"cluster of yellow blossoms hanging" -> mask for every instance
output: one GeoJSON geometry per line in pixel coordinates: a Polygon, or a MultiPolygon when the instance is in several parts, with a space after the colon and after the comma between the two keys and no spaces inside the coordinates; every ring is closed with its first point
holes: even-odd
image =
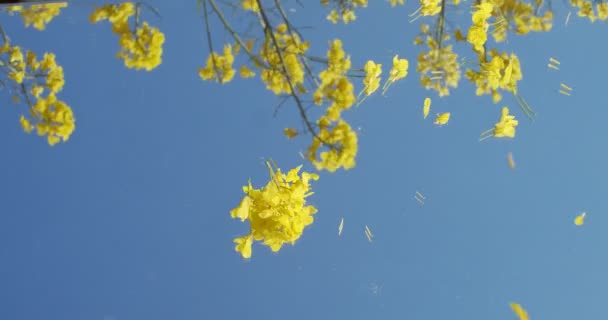
{"type": "Polygon", "coordinates": [[[310,190],[310,181],[318,179],[318,175],[305,172],[299,173],[302,166],[298,166],[285,174],[271,162],[266,162],[270,175],[270,181],[261,189],[252,188],[251,182],[242,188],[245,195],[238,206],[229,212],[233,218],[239,218],[243,221],[249,220],[250,232],[246,235],[233,239],[236,245],[235,250],[241,254],[243,258],[251,258],[252,248],[253,241],[261,241],[274,252],[279,251],[284,244],[293,244],[302,235],[304,228],[314,221],[313,215],[318,211],[313,205],[306,205],[306,198],[313,194],[310,190]]]}
{"type": "Polygon", "coordinates": [[[324,169],[333,172],[340,168],[349,169],[355,166],[355,159],[358,149],[357,135],[348,123],[342,119],[342,112],[351,108],[355,102],[354,87],[347,74],[351,67],[351,62],[342,47],[342,42],[337,39],[331,42],[327,55],[327,68],[319,73],[321,82],[313,95],[315,104],[321,105],[326,101],[330,103],[324,115],[319,118],[317,122],[320,131],[314,138],[305,155],[315,166],[319,170],[324,169]],[[330,149],[319,152],[322,145],[330,149]]]}
{"type": "Polygon", "coordinates": [[[496,49],[492,49],[489,53],[489,61],[485,61],[485,57],[479,61],[480,71],[475,71],[469,68],[465,74],[466,78],[476,85],[476,95],[492,94],[494,104],[500,102],[502,97],[498,90],[501,89],[517,95],[517,82],[523,78],[518,57],[514,54],[499,53],[496,49]]]}
{"type": "Polygon", "coordinates": [[[608,2],[600,1],[577,0],[569,0],[572,6],[579,9],[578,16],[588,18],[591,22],[595,22],[596,18],[602,21],[608,21],[608,2]],[[597,13],[595,13],[593,7],[593,3],[597,4],[595,10],[596,8],[597,13]]]}
{"type": "Polygon", "coordinates": [[[64,80],[63,68],[56,63],[54,54],[46,52],[40,61],[33,52],[28,50],[24,52],[19,46],[11,46],[7,38],[0,50],[0,68],[5,69],[7,76],[14,84],[16,95],[12,97],[14,102],[25,102],[29,108],[29,115],[20,115],[20,123],[25,132],[29,133],[35,128],[39,136],[46,136],[49,144],[54,145],[59,142],[68,140],[75,127],[75,121],[71,108],[64,102],[57,99],[56,94],[63,90],[64,80]]]}
{"type": "Polygon", "coordinates": [[[211,80],[215,79],[219,82],[223,84],[231,81],[235,75],[235,71],[233,67],[234,59],[233,50],[232,45],[228,44],[224,46],[223,54],[222,55],[212,52],[207,59],[207,63],[205,68],[199,68],[199,76],[204,80],[211,80]]]}
{"type": "Polygon", "coordinates": [[[126,67],[138,70],[143,69],[150,71],[160,65],[162,61],[163,44],[165,40],[164,34],[157,28],[151,26],[146,22],[139,24],[138,19],[139,13],[139,3],[137,6],[131,2],[124,2],[120,4],[110,4],[96,8],[90,16],[91,23],[97,23],[104,20],[108,20],[112,25],[113,32],[119,36],[119,42],[121,49],[117,55],[117,57],[123,60],[126,67]],[[129,25],[129,18],[136,16],[133,29],[129,25]]]}
{"type": "Polygon", "coordinates": [[[33,4],[29,6],[15,5],[7,7],[7,12],[16,12],[20,14],[26,26],[27,27],[32,26],[38,30],[44,30],[46,26],[52,19],[60,14],[60,10],[68,6],[67,2],[56,2],[58,3],[42,4],[33,4]]]}
{"type": "MultiPolygon", "coordinates": [[[[460,64],[458,61],[458,55],[454,52],[452,45],[440,45],[436,38],[431,34],[429,25],[421,24],[421,35],[415,39],[414,43],[418,45],[426,44],[428,51],[419,53],[417,60],[418,62],[416,71],[420,74],[420,83],[424,88],[436,91],[440,97],[449,95],[449,88],[457,88],[461,75],[460,64]]],[[[449,40],[449,35],[445,34],[441,41],[449,40]]],[[[461,39],[457,35],[456,40],[461,39]]],[[[456,30],[458,35],[460,30],[456,30]]]]}

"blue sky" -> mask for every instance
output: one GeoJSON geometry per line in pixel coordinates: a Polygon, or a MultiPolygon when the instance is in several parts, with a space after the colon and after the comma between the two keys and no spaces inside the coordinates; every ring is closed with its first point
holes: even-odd
{"type": "MultiPolygon", "coordinates": [[[[273,116],[278,100],[257,80],[236,80],[226,86],[201,81],[196,72],[208,56],[202,20],[193,1],[150,2],[158,7],[163,17],[145,16],[167,35],[162,66],[150,73],[128,70],[114,57],[119,45],[108,24],[90,25],[86,19],[92,8],[91,2],[72,4],[42,32],[23,28],[20,18],[1,15],[0,22],[14,43],[37,52],[53,51],[65,71],[66,85],[61,96],[73,107],[77,127],[69,142],[50,148],[43,139],[23,133],[17,121],[25,107],[11,105],[6,90],[2,96],[0,143],[3,147],[0,175],[0,318],[18,320],[58,319],[145,320],[168,319],[515,319],[508,302],[520,302],[533,319],[605,319],[603,304],[608,293],[608,259],[600,246],[608,240],[605,195],[608,178],[603,127],[608,111],[603,93],[605,25],[572,17],[567,28],[563,23],[568,10],[557,3],[553,32],[510,38],[507,48],[520,56],[524,76],[519,89],[538,114],[535,122],[528,121],[508,94],[502,103],[494,106],[488,96],[476,97],[472,86],[465,81],[443,100],[420,87],[414,67],[419,48],[412,45],[419,23],[408,24],[407,15],[416,9],[413,3],[393,9],[383,1],[372,1],[354,24],[332,26],[315,0],[302,9],[294,1],[286,2],[296,23],[314,28],[303,30],[317,56],[325,55],[328,41],[340,37],[355,66],[362,66],[368,58],[384,64],[386,72],[395,53],[410,60],[410,76],[393,86],[385,97],[376,94],[344,115],[359,132],[359,153],[355,169],[331,174],[322,172],[309,201],[320,210],[295,246],[286,246],[276,255],[266,247],[254,244],[252,260],[244,261],[233,249],[232,239],[248,231],[246,224],[230,218],[229,211],[242,199],[241,187],[250,179],[257,188],[268,182],[264,159],[272,158],[284,171],[303,163],[297,152],[308,147],[309,135],[288,142],[281,129],[300,125],[296,107],[289,103],[273,116]],[[509,105],[520,122],[516,139],[478,141],[479,134],[497,122],[501,106],[509,105]],[[439,128],[421,117],[422,101],[429,95],[433,100],[431,113],[451,111],[450,124],[439,128]],[[570,98],[556,93],[562,81],[575,89],[570,98]],[[576,228],[572,220],[581,211],[588,212],[585,226],[576,228]],[[560,72],[546,68],[550,56],[562,61],[560,72]],[[367,224],[376,236],[370,244],[362,231],[367,224]],[[506,157],[512,151],[518,167],[509,170],[506,157]],[[423,207],[413,197],[416,190],[428,197],[423,207]],[[342,236],[336,237],[340,218],[346,219],[342,236]]],[[[216,47],[230,38],[214,24],[216,47]]],[[[452,11],[452,23],[467,28],[470,23],[452,11]]],[[[462,47],[456,50],[473,60],[471,51],[462,47]]],[[[315,169],[304,163],[307,172],[315,169]]]]}

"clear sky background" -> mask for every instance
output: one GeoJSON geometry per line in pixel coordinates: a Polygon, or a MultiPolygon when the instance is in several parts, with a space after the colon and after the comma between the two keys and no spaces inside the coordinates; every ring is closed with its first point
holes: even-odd
{"type": "MultiPolygon", "coordinates": [[[[287,141],[281,129],[300,126],[296,107],[289,102],[273,117],[278,100],[257,78],[221,85],[200,80],[196,69],[204,65],[208,53],[201,16],[196,10],[196,1],[149,1],[161,11],[161,20],[149,12],[143,16],[167,34],[162,65],[151,73],[128,70],[115,56],[119,46],[109,24],[90,25],[87,20],[95,0],[73,3],[42,32],[23,28],[21,18],[0,14],[0,22],[14,43],[41,53],[52,50],[65,71],[66,85],[60,96],[73,107],[77,128],[69,142],[49,148],[44,139],[23,133],[18,120],[25,107],[12,105],[6,90],[0,96],[0,145],[2,149],[0,180],[0,319],[22,320],[311,319],[515,319],[508,302],[520,302],[533,319],[607,319],[608,221],[605,121],[608,117],[605,79],[606,25],[577,18],[574,13],[567,27],[563,26],[568,9],[556,1],[554,31],[522,37],[509,36],[508,49],[520,56],[524,78],[519,84],[521,92],[538,114],[535,122],[528,121],[509,94],[500,105],[493,105],[489,96],[475,97],[473,87],[465,81],[449,97],[441,99],[420,87],[414,65],[419,49],[412,44],[420,23],[408,24],[408,14],[417,9],[413,1],[392,10],[386,1],[371,1],[368,8],[357,11],[358,21],[347,26],[330,24],[317,1],[285,2],[292,18],[313,43],[312,52],[324,57],[330,40],[340,37],[355,66],[362,66],[368,58],[384,64],[386,74],[395,53],[410,60],[410,76],[394,85],[385,97],[377,94],[344,115],[359,132],[359,153],[355,169],[330,174],[322,171],[309,200],[319,211],[298,242],[274,254],[267,247],[254,244],[252,260],[245,261],[234,250],[232,239],[247,232],[247,225],[231,218],[228,211],[238,204],[248,178],[257,188],[269,181],[263,159],[273,158],[284,171],[303,163],[298,153],[310,144],[310,135],[287,141]],[[497,122],[502,105],[509,106],[520,122],[515,139],[478,141],[479,134],[497,122]],[[422,120],[422,102],[426,96],[433,98],[431,114],[449,111],[453,115],[447,126],[435,127],[432,117],[422,120]],[[575,227],[572,219],[582,211],[588,212],[584,227],[575,227]],[[558,94],[560,81],[575,88],[571,97],[558,94]],[[550,56],[562,61],[560,72],[546,68],[550,56]],[[512,151],[518,167],[513,171],[507,165],[507,153],[512,151]],[[412,197],[417,190],[428,197],[423,207],[412,197]],[[363,233],[367,224],[376,237],[370,244],[363,233]],[[345,219],[343,235],[336,236],[340,217],[345,219]]],[[[468,28],[469,20],[452,9],[447,15],[453,24],[468,28]]],[[[214,23],[216,48],[230,38],[214,23]]],[[[471,50],[462,45],[457,51],[474,60],[471,50]]],[[[304,163],[307,172],[315,169],[304,163]]]]}

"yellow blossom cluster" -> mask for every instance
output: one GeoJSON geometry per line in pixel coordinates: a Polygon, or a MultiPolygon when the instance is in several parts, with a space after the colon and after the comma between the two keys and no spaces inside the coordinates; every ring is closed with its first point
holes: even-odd
{"type": "Polygon", "coordinates": [[[139,23],[139,8],[131,2],[124,2],[120,4],[109,4],[96,8],[90,16],[91,23],[97,23],[104,20],[108,20],[112,25],[113,32],[119,36],[119,42],[121,49],[117,55],[117,57],[123,60],[126,67],[137,70],[144,69],[149,72],[161,64],[162,60],[163,45],[165,40],[164,34],[157,28],[150,26],[147,22],[139,23]],[[136,16],[132,30],[129,25],[129,18],[136,16]]]}
{"type": "Polygon", "coordinates": [[[355,157],[357,153],[357,135],[348,124],[340,118],[342,112],[352,107],[355,101],[354,87],[347,75],[352,63],[342,47],[342,42],[337,39],[332,41],[327,55],[328,63],[327,69],[320,72],[319,76],[321,83],[313,95],[314,100],[317,105],[321,105],[326,100],[330,102],[325,114],[317,122],[320,132],[313,138],[313,142],[307,152],[307,157],[315,166],[319,170],[324,169],[333,172],[339,168],[349,169],[355,166],[355,157]],[[318,153],[321,146],[325,145],[329,150],[318,153]]]}
{"type": "Polygon", "coordinates": [[[328,62],[327,69],[320,72],[319,75],[321,82],[313,96],[315,104],[322,105],[325,99],[331,103],[327,110],[327,116],[330,121],[335,121],[339,119],[342,111],[350,108],[355,103],[354,87],[347,75],[347,73],[351,67],[350,57],[348,57],[342,47],[342,43],[338,38],[330,43],[330,49],[327,54],[328,62]]]}
{"type": "Polygon", "coordinates": [[[512,28],[517,35],[524,35],[530,32],[546,32],[551,30],[553,23],[553,12],[549,9],[543,11],[529,3],[516,0],[490,0],[494,7],[493,15],[495,19],[492,35],[494,39],[497,43],[502,42],[506,40],[508,30],[512,28]]]}
{"type": "Polygon", "coordinates": [[[235,70],[233,67],[234,58],[232,46],[228,44],[224,46],[223,55],[218,55],[217,53],[213,52],[210,54],[207,60],[205,68],[199,68],[198,72],[200,77],[204,80],[210,80],[214,79],[218,81],[223,84],[228,82],[232,80],[235,74],[235,70]]]}
{"type": "Polygon", "coordinates": [[[317,123],[320,129],[318,136],[313,139],[313,143],[308,150],[308,157],[318,170],[327,170],[330,172],[334,172],[340,168],[349,169],[353,168],[356,164],[355,160],[358,148],[358,138],[356,133],[347,122],[341,119],[333,123],[325,117],[321,117],[317,123]],[[318,160],[316,153],[321,145],[321,140],[326,145],[330,146],[330,150],[321,152],[318,160]]]}
{"type": "MultiPolygon", "coordinates": [[[[236,71],[233,66],[235,58],[241,51],[241,47],[238,42],[234,46],[229,44],[224,45],[223,53],[220,55],[215,52],[211,52],[207,59],[205,68],[198,68],[199,76],[204,80],[214,80],[223,84],[230,82],[234,78],[236,71]]],[[[241,65],[239,68],[239,75],[243,78],[251,78],[255,76],[255,72],[253,71],[245,65],[241,65]]],[[[247,40],[245,43],[245,51],[252,56],[253,52],[252,52],[254,44],[253,40],[247,40]]],[[[254,60],[254,65],[261,68],[265,67],[261,58],[257,57],[254,60]]]]}
{"type": "Polygon", "coordinates": [[[518,126],[518,122],[513,115],[509,115],[509,110],[507,107],[503,107],[501,116],[499,120],[495,125],[494,128],[486,131],[481,134],[481,140],[484,140],[490,137],[503,138],[514,138],[516,132],[515,128],[518,126]]]}
{"type": "Polygon", "coordinates": [[[495,48],[489,52],[489,61],[484,61],[485,57],[481,55],[479,60],[480,70],[476,71],[468,68],[464,76],[476,85],[476,95],[491,94],[495,104],[501,101],[502,97],[498,90],[501,89],[512,93],[517,94],[517,82],[522,79],[522,74],[518,57],[514,54],[499,53],[495,48]]]}
{"type": "Polygon", "coordinates": [[[288,76],[292,86],[302,92],[305,91],[302,85],[304,81],[304,69],[299,57],[305,54],[309,47],[309,41],[301,41],[299,36],[295,33],[289,32],[288,27],[284,24],[280,24],[276,28],[272,35],[268,31],[260,50],[259,56],[268,66],[257,66],[262,68],[261,73],[261,79],[266,85],[268,89],[272,91],[277,95],[284,93],[291,94],[292,92],[287,77],[288,76]],[[286,76],[283,67],[287,72],[286,76]]]}
{"type": "Polygon", "coordinates": [[[278,168],[274,168],[268,161],[267,164],[270,174],[270,181],[261,189],[252,188],[251,182],[242,188],[245,195],[238,206],[230,212],[232,218],[240,218],[242,222],[249,219],[250,229],[249,234],[234,239],[235,250],[241,254],[243,258],[251,258],[253,241],[261,241],[274,252],[279,251],[283,245],[288,243],[293,245],[302,234],[305,227],[313,223],[313,215],[318,211],[313,205],[306,205],[306,198],[313,194],[310,190],[310,181],[319,179],[318,175],[305,172],[299,173],[301,165],[291,170],[286,175],[278,168]]]}
{"type": "Polygon", "coordinates": [[[489,27],[487,20],[491,17],[493,9],[493,4],[489,2],[482,2],[481,4],[474,6],[478,9],[472,13],[472,20],[473,24],[469,29],[467,37],[467,41],[473,45],[473,48],[477,53],[482,54],[485,52],[484,46],[487,40],[487,31],[489,27]]]}
{"type": "MultiPolygon", "coordinates": [[[[350,22],[356,20],[355,7],[366,7],[368,3],[368,0],[320,0],[321,4],[325,6],[329,6],[330,2],[334,8],[327,17],[327,20],[331,21],[332,23],[337,24],[341,20],[345,24],[350,22]]],[[[391,0],[391,6],[394,6],[398,3],[403,4],[403,0],[391,0]]]]}
{"type": "Polygon", "coordinates": [[[579,9],[578,16],[588,18],[591,22],[595,22],[596,18],[602,21],[608,21],[608,2],[599,1],[598,3],[596,0],[596,7],[597,15],[594,11],[593,6],[593,1],[583,0],[569,0],[572,6],[579,9]]]}
{"type": "Polygon", "coordinates": [[[32,26],[38,30],[44,30],[47,24],[51,22],[52,19],[60,14],[60,9],[68,6],[68,2],[56,2],[58,3],[40,4],[34,4],[27,6],[17,5],[13,5],[6,8],[7,12],[18,12],[21,16],[26,26],[27,27],[32,26]]]}
{"type": "Polygon", "coordinates": [[[57,99],[54,93],[51,92],[46,98],[39,98],[30,110],[30,116],[34,119],[35,125],[30,120],[23,116],[19,119],[24,130],[29,133],[36,127],[38,135],[47,137],[48,142],[51,146],[61,141],[66,142],[75,128],[75,122],[72,110],[66,103],[57,99]]]}
{"type": "MultiPolygon", "coordinates": [[[[21,115],[20,124],[28,134],[35,128],[40,136],[46,135],[49,144],[53,145],[62,140],[66,142],[76,126],[71,108],[64,102],[57,99],[55,95],[62,90],[65,82],[63,68],[56,63],[55,55],[51,53],[45,53],[40,61],[33,51],[26,50],[25,55],[19,46],[11,46],[7,40],[0,49],[1,67],[6,71],[8,78],[14,82],[16,90],[27,103],[30,110],[28,117],[21,115]]],[[[21,100],[19,96],[14,96],[13,100],[17,102],[21,100]]]]}
{"type": "MultiPolygon", "coordinates": [[[[453,50],[452,45],[445,45],[440,46],[435,38],[431,35],[427,25],[421,24],[422,35],[426,37],[426,41],[423,41],[421,37],[416,38],[415,43],[419,45],[424,43],[428,46],[428,51],[422,52],[418,55],[417,71],[420,75],[420,83],[424,88],[436,91],[440,97],[449,95],[449,87],[457,88],[461,75],[460,65],[458,61],[458,56],[453,50]]],[[[447,35],[445,35],[443,40],[447,39],[447,35]]]]}

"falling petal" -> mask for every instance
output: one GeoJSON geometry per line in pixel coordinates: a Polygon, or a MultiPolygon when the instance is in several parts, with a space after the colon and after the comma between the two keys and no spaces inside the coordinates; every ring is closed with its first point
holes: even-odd
{"type": "Polygon", "coordinates": [[[509,152],[508,155],[508,164],[511,169],[514,169],[515,167],[515,162],[513,158],[513,156],[511,152],[509,152]]]}
{"type": "Polygon", "coordinates": [[[434,123],[437,125],[443,125],[447,124],[450,118],[450,114],[449,112],[445,112],[447,113],[437,114],[437,115],[434,123]]]}
{"type": "Polygon", "coordinates": [[[341,218],[341,219],[338,230],[338,236],[341,236],[342,230],[343,232],[344,218],[341,218]]]}
{"type": "Polygon", "coordinates": [[[511,303],[510,305],[515,314],[518,316],[519,320],[528,320],[528,315],[526,311],[520,305],[516,303],[511,303]]]}
{"type": "Polygon", "coordinates": [[[582,226],[584,224],[584,220],[586,215],[586,212],[584,212],[579,215],[575,217],[574,222],[575,225],[578,226],[582,226]]]}
{"type": "Polygon", "coordinates": [[[427,97],[426,99],[425,97],[423,108],[423,113],[424,119],[426,119],[430,111],[431,103],[431,99],[427,97]]]}

